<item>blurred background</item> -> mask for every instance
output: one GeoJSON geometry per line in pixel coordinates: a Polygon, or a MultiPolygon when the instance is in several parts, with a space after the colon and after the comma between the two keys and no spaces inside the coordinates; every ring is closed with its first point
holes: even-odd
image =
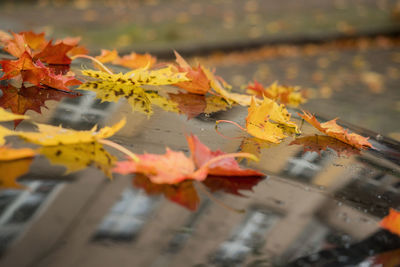
{"type": "Polygon", "coordinates": [[[245,0],[142,0],[131,1],[103,0],[32,0],[28,1],[2,1],[0,8],[0,25],[3,30],[44,32],[55,39],[70,36],[82,36],[82,42],[93,55],[98,55],[101,49],[117,49],[120,54],[148,52],[164,60],[173,60],[173,48],[185,56],[217,69],[217,73],[234,86],[235,91],[244,90],[244,86],[255,79],[265,85],[277,81],[285,85],[297,85],[306,90],[311,100],[303,107],[328,118],[339,117],[353,124],[364,127],[399,140],[400,100],[399,80],[400,76],[400,0],[334,0],[330,1],[310,0],[295,1],[245,0]]]}

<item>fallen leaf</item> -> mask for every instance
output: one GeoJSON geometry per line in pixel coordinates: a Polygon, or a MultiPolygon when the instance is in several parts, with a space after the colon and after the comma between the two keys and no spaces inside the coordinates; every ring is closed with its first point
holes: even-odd
{"type": "Polygon", "coordinates": [[[176,83],[174,85],[183,89],[191,93],[205,95],[210,89],[210,85],[209,80],[202,66],[200,65],[197,67],[191,67],[175,50],[174,52],[176,57],[176,61],[178,65],[177,68],[178,72],[185,72],[188,79],[189,80],[176,83]]]}
{"type": "Polygon", "coordinates": [[[162,194],[168,199],[190,210],[195,211],[199,204],[200,200],[196,191],[193,185],[193,181],[184,181],[180,183],[172,185],[168,184],[158,184],[154,183],[147,177],[141,174],[137,174],[133,179],[133,185],[136,187],[141,188],[149,195],[157,195],[162,194]]]}
{"type": "Polygon", "coordinates": [[[326,151],[329,147],[336,152],[338,156],[344,154],[349,157],[352,155],[360,155],[360,149],[358,149],[335,138],[328,136],[314,135],[306,136],[297,138],[288,145],[303,145],[304,152],[310,151],[311,152],[317,152],[320,156],[322,151],[326,151]]]}
{"type": "Polygon", "coordinates": [[[51,41],[50,41],[43,50],[42,50],[34,55],[34,60],[39,60],[48,64],[67,64],[67,65],[71,63],[71,59],[67,56],[67,53],[75,46],[64,44],[66,43],[61,42],[57,44],[53,45],[51,41]]]}
{"type": "Polygon", "coordinates": [[[42,84],[55,88],[63,90],[70,91],[67,86],[77,85],[82,83],[80,81],[71,76],[56,75],[51,69],[43,65],[39,60],[34,64],[32,57],[25,51],[18,60],[4,60],[0,61],[1,66],[2,65],[4,74],[1,80],[16,78],[20,77],[23,82],[28,82],[34,85],[40,86],[42,84]]]}
{"type": "Polygon", "coordinates": [[[273,143],[254,137],[247,137],[243,139],[240,146],[240,151],[243,152],[252,154],[258,157],[261,155],[261,150],[269,148],[273,143]]]}
{"type": "Polygon", "coordinates": [[[382,219],[380,223],[380,226],[385,229],[393,233],[394,234],[400,235],[400,212],[390,207],[389,214],[382,219]]]}
{"type": "Polygon", "coordinates": [[[116,59],[119,58],[118,52],[115,49],[111,51],[112,50],[101,49],[101,53],[100,55],[95,57],[96,59],[102,63],[107,63],[112,62],[116,59]]]}
{"type": "Polygon", "coordinates": [[[155,91],[143,88],[144,85],[164,85],[173,84],[177,81],[182,81],[187,80],[183,73],[178,73],[172,72],[171,67],[155,70],[140,69],[134,70],[125,74],[120,73],[112,75],[101,71],[92,71],[94,70],[81,71],[84,75],[98,79],[100,81],[86,82],[77,89],[93,91],[97,93],[96,97],[103,101],[114,102],[125,96],[134,111],[139,111],[149,115],[153,113],[151,105],[153,104],[159,106],[165,110],[178,112],[177,104],[174,102],[162,96],[155,91]]]}
{"type": "Polygon", "coordinates": [[[18,34],[23,35],[25,43],[28,47],[35,51],[44,49],[48,43],[48,42],[45,37],[45,35],[46,34],[42,33],[37,34],[31,31],[26,31],[28,32],[21,32],[18,34]]]}
{"type": "Polygon", "coordinates": [[[149,177],[152,182],[158,184],[175,184],[183,181],[192,179],[201,181],[205,179],[207,175],[207,169],[195,172],[195,165],[193,161],[185,156],[184,153],[173,151],[168,148],[166,150],[166,154],[162,155],[146,153],[142,155],[137,155],[140,161],[136,162],[131,160],[120,162],[118,162],[114,171],[121,174],[137,173],[141,173],[149,177]]]}
{"type": "Polygon", "coordinates": [[[299,133],[297,126],[294,122],[290,121],[290,114],[283,105],[279,105],[272,100],[264,97],[262,104],[257,104],[253,97],[252,103],[248,109],[248,115],[246,119],[246,128],[248,133],[260,139],[268,141],[274,143],[279,143],[286,137],[285,133],[293,134],[295,133],[299,133]]]}
{"type": "Polygon", "coordinates": [[[245,196],[239,191],[252,191],[252,188],[265,178],[258,176],[233,176],[229,177],[225,176],[208,176],[202,183],[209,188],[212,193],[219,191],[223,191],[231,194],[241,196],[245,196]]]}
{"type": "Polygon", "coordinates": [[[282,104],[289,105],[296,107],[300,104],[304,103],[306,101],[301,92],[299,87],[295,87],[279,85],[277,82],[275,82],[265,89],[261,84],[254,80],[254,84],[248,84],[247,88],[249,93],[255,94],[256,96],[261,97],[265,96],[266,97],[279,102],[282,104]]]}
{"type": "Polygon", "coordinates": [[[116,65],[120,65],[130,69],[147,68],[151,68],[156,62],[156,58],[147,53],[145,54],[138,54],[134,52],[132,54],[126,55],[122,57],[118,57],[113,60],[112,63],[116,65]]]}
{"type": "Polygon", "coordinates": [[[209,114],[221,111],[227,110],[227,109],[232,107],[232,105],[230,104],[222,97],[214,95],[211,95],[206,97],[206,106],[204,110],[204,113],[209,114]]]}
{"type": "Polygon", "coordinates": [[[12,39],[5,40],[5,44],[3,49],[10,54],[18,58],[20,57],[25,53],[29,53],[27,54],[31,55],[31,50],[26,43],[24,36],[24,34],[12,33],[13,37],[12,39]]]}
{"type": "Polygon", "coordinates": [[[301,117],[320,131],[328,135],[354,147],[360,149],[372,148],[372,145],[368,141],[369,138],[365,137],[359,135],[354,133],[350,133],[342,127],[336,123],[336,119],[331,120],[324,123],[319,123],[315,116],[303,110],[303,114],[297,114],[301,117]]]}
{"type": "MultiPolygon", "coordinates": [[[[208,174],[218,176],[264,176],[264,174],[254,170],[250,169],[241,169],[237,161],[233,158],[224,158],[208,166],[208,174]]],[[[227,154],[220,150],[212,151],[199,140],[194,134],[186,137],[191,153],[192,158],[198,168],[202,167],[208,162],[218,156],[225,155],[227,154]]]]}
{"type": "Polygon", "coordinates": [[[38,153],[42,154],[48,158],[52,164],[64,165],[67,169],[66,174],[84,169],[93,164],[94,165],[101,170],[110,178],[112,178],[112,174],[111,170],[113,166],[117,159],[104,149],[102,144],[93,141],[89,143],[82,143],[65,145],[49,146],[41,147],[38,153]]]}
{"type": "Polygon", "coordinates": [[[98,131],[96,126],[90,130],[84,131],[78,131],[70,129],[66,129],[59,126],[58,127],[44,124],[36,124],[38,128],[39,132],[33,132],[11,131],[4,127],[0,126],[0,138],[6,136],[12,136],[10,135],[18,136],[24,139],[29,142],[44,146],[50,146],[63,145],[84,143],[88,143],[96,141],[110,137],[124,126],[127,120],[123,119],[121,121],[110,127],[104,127],[98,131]]]}
{"type": "MultiPolygon", "coordinates": [[[[79,96],[79,93],[75,94],[50,88],[33,86],[29,87],[25,87],[17,88],[10,84],[6,86],[0,86],[0,90],[2,91],[2,95],[0,98],[0,106],[6,109],[10,109],[14,114],[21,115],[25,114],[28,110],[32,110],[40,114],[41,114],[41,107],[47,108],[45,104],[46,100],[52,100],[59,101],[65,97],[73,98],[79,96]]],[[[13,121],[15,127],[23,120],[21,119],[17,119],[13,121]]]]}

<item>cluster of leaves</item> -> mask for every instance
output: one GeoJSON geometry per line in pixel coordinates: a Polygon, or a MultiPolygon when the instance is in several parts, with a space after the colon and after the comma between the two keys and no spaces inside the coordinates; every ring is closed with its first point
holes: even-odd
{"type": "MultiPolygon", "coordinates": [[[[13,112],[13,115],[0,108],[0,121],[14,120],[15,128],[21,120],[28,118],[24,115],[28,109],[40,113],[47,100],[59,100],[64,96],[79,97],[79,93],[74,93],[68,86],[79,85],[78,89],[96,92],[96,96],[102,101],[115,102],[124,97],[131,106],[133,111],[138,111],[150,117],[153,113],[154,105],[167,111],[187,114],[188,120],[202,113],[211,113],[226,109],[235,105],[248,106],[248,111],[245,128],[235,122],[224,120],[216,121],[233,123],[252,136],[242,143],[241,149],[246,152],[251,143],[259,143],[259,149],[282,142],[286,137],[300,134],[300,130],[287,110],[286,105],[296,106],[306,101],[298,87],[281,86],[275,83],[266,88],[257,82],[248,85],[247,93],[232,92],[229,84],[212,70],[200,64],[192,66],[175,51],[176,62],[156,64],[156,58],[148,54],[141,55],[134,53],[120,57],[116,51],[103,50],[98,57],[86,56],[87,50],[77,45],[80,39],[70,38],[54,42],[45,40],[44,33],[20,32],[1,40],[5,51],[16,58],[0,61],[4,74],[1,80],[8,80],[9,84],[0,88],[3,92],[0,101],[0,106],[13,112]],[[95,69],[85,69],[80,72],[85,78],[85,82],[81,84],[68,69],[71,60],[77,58],[87,58],[93,60],[95,69]],[[126,73],[114,73],[104,63],[123,66],[132,69],[126,73]],[[55,64],[64,66],[64,71],[59,71],[55,64]]],[[[165,155],[146,154],[138,155],[107,139],[124,126],[123,120],[113,126],[97,130],[96,127],[88,131],[78,131],[37,123],[38,132],[25,132],[13,130],[0,126],[0,148],[5,154],[13,155],[0,160],[0,162],[30,159],[27,164],[27,170],[34,154],[38,153],[46,156],[52,163],[65,165],[68,172],[80,170],[93,164],[111,178],[112,171],[124,174],[138,174],[134,181],[135,185],[144,188],[149,194],[163,194],[168,198],[190,209],[197,207],[198,197],[193,185],[194,180],[200,182],[212,191],[223,190],[229,193],[240,195],[239,190],[249,190],[260,181],[263,174],[254,170],[241,169],[234,157],[257,159],[254,155],[260,152],[226,154],[221,151],[212,151],[191,134],[187,139],[192,156],[187,157],[184,153],[168,149],[165,155]],[[4,145],[6,136],[16,136],[41,147],[28,153],[24,150],[14,150],[4,145]],[[104,149],[103,145],[108,145],[128,155],[130,160],[117,162],[117,158],[104,149]]],[[[367,138],[351,133],[336,124],[336,119],[320,124],[312,114],[305,112],[301,117],[327,136],[299,137],[290,144],[304,144],[304,150],[317,151],[325,150],[329,147],[346,154],[359,153],[361,149],[372,147],[367,138]]],[[[11,184],[16,185],[15,180],[21,173],[9,176],[13,182],[2,181],[2,184],[11,184]]]]}

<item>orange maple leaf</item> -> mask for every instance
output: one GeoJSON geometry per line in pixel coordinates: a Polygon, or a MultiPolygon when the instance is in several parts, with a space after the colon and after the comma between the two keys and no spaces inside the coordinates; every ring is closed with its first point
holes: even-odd
{"type": "Polygon", "coordinates": [[[23,34],[12,33],[12,34],[14,38],[5,41],[4,50],[10,54],[16,57],[19,57],[26,52],[31,55],[31,50],[26,43],[25,39],[23,34]]]}
{"type": "Polygon", "coordinates": [[[190,81],[181,82],[174,84],[174,85],[183,89],[191,93],[204,95],[210,90],[211,86],[208,78],[201,65],[197,67],[192,67],[175,51],[174,51],[176,58],[176,62],[178,63],[177,70],[179,72],[186,72],[186,77],[190,79],[190,81]]]}
{"type": "Polygon", "coordinates": [[[173,151],[168,148],[167,147],[165,155],[149,154],[137,155],[140,161],[136,162],[131,160],[117,163],[117,167],[113,171],[123,174],[134,173],[141,173],[149,177],[152,182],[158,184],[175,184],[183,181],[189,179],[199,180],[200,181],[205,179],[207,175],[207,169],[202,169],[198,171],[195,171],[195,165],[193,161],[185,156],[183,152],[179,152],[173,151]]]}
{"type": "Polygon", "coordinates": [[[297,114],[301,117],[320,131],[345,143],[360,149],[373,148],[372,144],[368,140],[369,138],[354,133],[350,133],[345,129],[336,123],[337,118],[323,123],[319,123],[315,116],[308,112],[303,111],[304,114],[297,114]]]}
{"type": "Polygon", "coordinates": [[[131,69],[146,68],[144,67],[151,68],[156,62],[156,58],[147,53],[143,54],[140,54],[133,52],[131,54],[123,56],[124,57],[118,57],[112,61],[113,64],[120,65],[131,69]]]}
{"type": "Polygon", "coordinates": [[[383,228],[395,234],[400,235],[400,212],[399,212],[394,209],[390,208],[389,213],[388,215],[381,220],[380,225],[383,228]]]}
{"type": "Polygon", "coordinates": [[[71,63],[71,59],[67,56],[67,53],[75,46],[64,44],[66,43],[61,42],[57,44],[53,45],[51,41],[42,49],[42,50],[34,55],[34,61],[39,60],[43,62],[45,62],[49,64],[67,64],[67,65],[71,63]]]}

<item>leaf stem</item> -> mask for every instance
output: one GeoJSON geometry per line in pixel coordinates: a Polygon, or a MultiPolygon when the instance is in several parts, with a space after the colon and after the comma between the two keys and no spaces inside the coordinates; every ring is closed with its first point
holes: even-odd
{"type": "Polygon", "coordinates": [[[228,210],[239,213],[244,213],[245,211],[245,209],[236,209],[232,207],[229,206],[221,201],[215,197],[209,192],[207,190],[202,183],[198,183],[199,186],[197,188],[201,189],[199,190],[206,194],[208,198],[215,202],[215,203],[228,210]]]}
{"type": "Polygon", "coordinates": [[[128,156],[133,160],[138,163],[139,159],[134,153],[122,146],[112,141],[104,139],[101,139],[97,141],[100,143],[111,147],[112,147],[117,150],[123,153],[128,156]]]}
{"type": "Polygon", "coordinates": [[[77,58],[84,58],[92,60],[94,62],[99,65],[102,69],[108,73],[108,74],[113,75],[113,72],[105,66],[105,65],[95,58],[91,56],[79,54],[79,55],[72,56],[71,59],[73,60],[77,58]]]}
{"type": "Polygon", "coordinates": [[[244,128],[237,123],[233,121],[227,120],[217,120],[216,122],[216,126],[217,125],[222,122],[229,123],[234,125],[238,127],[242,130],[246,132],[247,132],[247,129],[244,128]]]}

